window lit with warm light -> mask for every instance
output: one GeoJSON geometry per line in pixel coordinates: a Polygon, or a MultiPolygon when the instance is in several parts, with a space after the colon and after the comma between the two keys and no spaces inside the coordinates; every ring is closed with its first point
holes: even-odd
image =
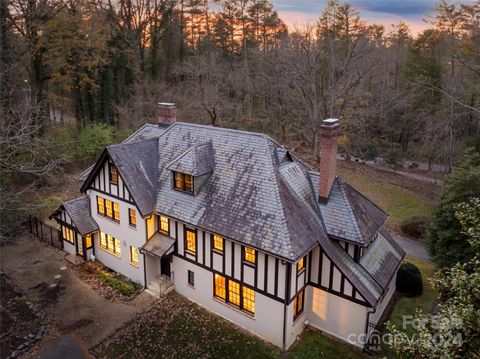
{"type": "Polygon", "coordinates": [[[92,241],[92,237],[91,235],[87,235],[85,238],[86,248],[87,249],[91,248],[93,245],[92,241]]]}
{"type": "Polygon", "coordinates": [[[169,234],[169,218],[165,216],[161,215],[160,216],[160,231],[164,233],[169,234]]]}
{"type": "Polygon", "coordinates": [[[222,237],[215,235],[213,237],[213,249],[217,252],[223,253],[224,247],[224,242],[222,237]]]}
{"type": "Polygon", "coordinates": [[[248,247],[244,247],[244,260],[249,263],[251,264],[255,264],[256,262],[256,251],[252,248],[248,247]]]}
{"type": "Polygon", "coordinates": [[[244,286],[243,289],[243,309],[244,309],[251,313],[255,313],[255,292],[251,289],[244,286]]]}
{"type": "Polygon", "coordinates": [[[193,230],[186,228],[185,232],[186,242],[186,250],[191,253],[194,254],[196,253],[196,232],[193,230]]]}
{"type": "Polygon", "coordinates": [[[189,192],[193,193],[193,178],[191,175],[178,172],[173,172],[174,174],[174,188],[178,190],[189,192]]]}
{"type": "Polygon", "coordinates": [[[234,281],[230,280],[228,281],[229,285],[228,286],[229,290],[228,295],[228,299],[229,303],[231,303],[239,307],[241,302],[240,299],[240,284],[234,281]]]}
{"type": "Polygon", "coordinates": [[[112,201],[109,200],[105,200],[106,215],[109,217],[113,218],[113,214],[112,201]]]}
{"type": "Polygon", "coordinates": [[[63,239],[73,244],[74,242],[74,231],[71,229],[67,227],[62,225],[62,235],[63,239]]]}
{"type": "Polygon", "coordinates": [[[138,248],[136,247],[130,246],[130,263],[134,266],[138,267],[138,248]]]}
{"type": "Polygon", "coordinates": [[[302,314],[304,307],[304,289],[301,289],[303,290],[299,292],[297,296],[294,300],[293,314],[294,320],[301,314],[302,314]]]}
{"type": "Polygon", "coordinates": [[[97,211],[100,215],[101,214],[105,215],[105,210],[104,199],[101,197],[97,196],[97,211]]]}
{"type": "Polygon", "coordinates": [[[108,217],[111,219],[117,221],[115,222],[120,222],[120,214],[119,203],[110,201],[110,200],[97,196],[97,213],[104,216],[108,217]]]}
{"type": "Polygon", "coordinates": [[[305,269],[305,257],[301,258],[297,263],[297,272],[298,274],[302,273],[305,269]]]}
{"type": "Polygon", "coordinates": [[[116,221],[120,221],[120,215],[119,204],[117,202],[113,202],[113,217],[116,221]]]}
{"type": "Polygon", "coordinates": [[[118,184],[118,172],[116,167],[112,164],[110,164],[110,183],[116,185],[118,184]]]}
{"type": "Polygon", "coordinates": [[[133,227],[136,227],[136,213],[135,209],[129,209],[129,225],[133,227]]]}
{"type": "Polygon", "coordinates": [[[214,291],[214,295],[219,298],[226,299],[226,278],[218,274],[214,274],[214,284],[215,286],[214,291]]]}
{"type": "Polygon", "coordinates": [[[101,248],[118,257],[120,257],[121,251],[121,247],[120,240],[107,234],[103,232],[100,232],[100,246],[101,248]]]}

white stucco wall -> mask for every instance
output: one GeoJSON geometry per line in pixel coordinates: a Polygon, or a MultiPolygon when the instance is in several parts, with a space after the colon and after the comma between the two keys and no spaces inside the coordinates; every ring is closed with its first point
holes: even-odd
{"type": "MultiPolygon", "coordinates": [[[[340,339],[348,341],[350,333],[360,334],[365,332],[366,319],[367,313],[367,307],[361,305],[309,285],[306,290],[306,302],[307,318],[311,326],[316,328],[340,339]]],[[[355,345],[362,347],[359,343],[355,345]]]]}
{"type": "MultiPolygon", "coordinates": [[[[65,251],[73,255],[76,255],[76,249],[75,244],[73,244],[65,240],[63,241],[64,249],[63,247],[64,251],[65,251]]],[[[80,235],[79,237],[81,238],[80,235]]]]}
{"type": "Polygon", "coordinates": [[[243,313],[239,310],[214,298],[213,293],[213,273],[180,258],[174,256],[173,259],[172,267],[175,290],[179,293],[211,311],[257,335],[281,347],[283,343],[283,304],[257,292],[255,294],[255,316],[253,317],[243,313]],[[188,286],[188,270],[194,271],[195,287],[188,286]]]}
{"type": "Polygon", "coordinates": [[[126,276],[135,281],[145,285],[144,280],[143,255],[139,253],[138,260],[138,267],[133,266],[130,262],[130,246],[140,248],[146,243],[146,225],[137,208],[133,205],[102,193],[90,189],[87,193],[90,197],[91,209],[92,216],[99,226],[101,231],[114,237],[120,240],[121,246],[121,253],[120,258],[100,247],[99,235],[97,233],[94,238],[95,254],[96,258],[114,271],[121,273],[126,276]],[[106,199],[119,203],[120,215],[120,224],[114,221],[97,213],[97,195],[106,199]],[[136,209],[136,228],[129,226],[129,217],[128,208],[136,209]]]}

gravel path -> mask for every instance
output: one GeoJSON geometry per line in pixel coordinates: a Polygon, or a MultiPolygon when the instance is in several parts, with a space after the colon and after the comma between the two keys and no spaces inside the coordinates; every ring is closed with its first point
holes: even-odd
{"type": "Polygon", "coordinates": [[[406,255],[412,257],[425,260],[430,260],[430,257],[424,245],[418,242],[397,234],[391,233],[391,235],[399,245],[403,248],[406,253],[406,255]]]}

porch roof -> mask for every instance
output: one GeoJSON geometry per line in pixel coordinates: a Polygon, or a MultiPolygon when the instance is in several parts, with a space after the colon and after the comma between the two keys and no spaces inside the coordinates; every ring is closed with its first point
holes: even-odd
{"type": "Polygon", "coordinates": [[[160,234],[162,233],[157,232],[148,240],[146,244],[142,246],[142,250],[147,252],[153,255],[160,257],[164,256],[173,246],[175,242],[175,240],[166,235],[160,234]]]}

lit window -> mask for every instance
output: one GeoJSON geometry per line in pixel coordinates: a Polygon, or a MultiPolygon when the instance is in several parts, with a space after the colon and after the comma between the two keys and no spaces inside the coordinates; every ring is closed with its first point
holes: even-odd
{"type": "Polygon", "coordinates": [[[104,202],[105,200],[101,197],[97,196],[97,212],[104,215],[105,213],[105,206],[104,202]]]}
{"type": "Polygon", "coordinates": [[[120,257],[121,251],[120,245],[120,240],[102,232],[100,232],[100,247],[105,250],[116,256],[120,257]]]}
{"type": "Polygon", "coordinates": [[[243,287],[243,309],[244,309],[252,313],[255,313],[255,293],[252,289],[245,287],[243,287]]]}
{"type": "Polygon", "coordinates": [[[107,248],[107,244],[106,235],[104,232],[100,232],[100,246],[103,248],[107,248]]]}
{"type": "Polygon", "coordinates": [[[254,264],[255,264],[256,251],[252,248],[246,247],[244,249],[244,260],[249,263],[254,264]]]}
{"type": "Polygon", "coordinates": [[[135,209],[129,209],[129,225],[133,227],[136,227],[136,213],[135,209]]]}
{"type": "Polygon", "coordinates": [[[138,266],[138,248],[136,247],[130,246],[130,263],[135,266],[138,266]]]}
{"type": "Polygon", "coordinates": [[[106,214],[109,217],[113,218],[113,214],[112,203],[110,200],[105,200],[106,214]]]}
{"type": "Polygon", "coordinates": [[[186,240],[186,250],[194,254],[196,253],[196,232],[190,229],[186,228],[185,232],[186,240]]]}
{"type": "Polygon", "coordinates": [[[303,290],[299,292],[297,296],[294,300],[294,304],[293,311],[294,320],[303,312],[304,302],[304,289],[301,289],[303,290]]]}
{"type": "Polygon", "coordinates": [[[215,274],[214,277],[215,282],[214,295],[217,297],[224,299],[226,299],[226,281],[225,277],[221,276],[222,275],[215,274]]]}
{"type": "Polygon", "coordinates": [[[192,286],[194,286],[194,272],[189,270],[188,271],[188,284],[192,286]]]}
{"type": "Polygon", "coordinates": [[[169,234],[169,220],[166,216],[160,215],[160,231],[164,233],[169,234]]]}
{"type": "Polygon", "coordinates": [[[119,204],[117,202],[113,202],[113,207],[114,205],[113,209],[114,219],[118,221],[120,221],[120,217],[119,204]]]}
{"type": "Polygon", "coordinates": [[[62,225],[62,235],[63,239],[73,244],[74,242],[74,231],[71,229],[62,225]]]}
{"type": "Polygon", "coordinates": [[[231,280],[229,280],[229,286],[228,284],[229,290],[229,297],[228,301],[233,304],[239,307],[240,305],[240,284],[231,280]]]}
{"type": "Polygon", "coordinates": [[[110,182],[113,184],[118,184],[118,172],[116,168],[113,164],[110,164],[110,182]]]}
{"type": "Polygon", "coordinates": [[[88,235],[85,237],[86,249],[88,249],[92,247],[92,239],[91,235],[88,235]]]}
{"type": "Polygon", "coordinates": [[[302,273],[305,269],[305,257],[304,257],[300,259],[297,264],[297,272],[298,274],[302,273]]]}
{"type": "Polygon", "coordinates": [[[174,172],[174,188],[180,190],[188,192],[193,192],[193,178],[191,175],[178,172],[174,172]]]}
{"type": "Polygon", "coordinates": [[[224,247],[224,245],[223,238],[219,236],[215,235],[213,237],[213,248],[215,251],[223,253],[224,247]]]}

